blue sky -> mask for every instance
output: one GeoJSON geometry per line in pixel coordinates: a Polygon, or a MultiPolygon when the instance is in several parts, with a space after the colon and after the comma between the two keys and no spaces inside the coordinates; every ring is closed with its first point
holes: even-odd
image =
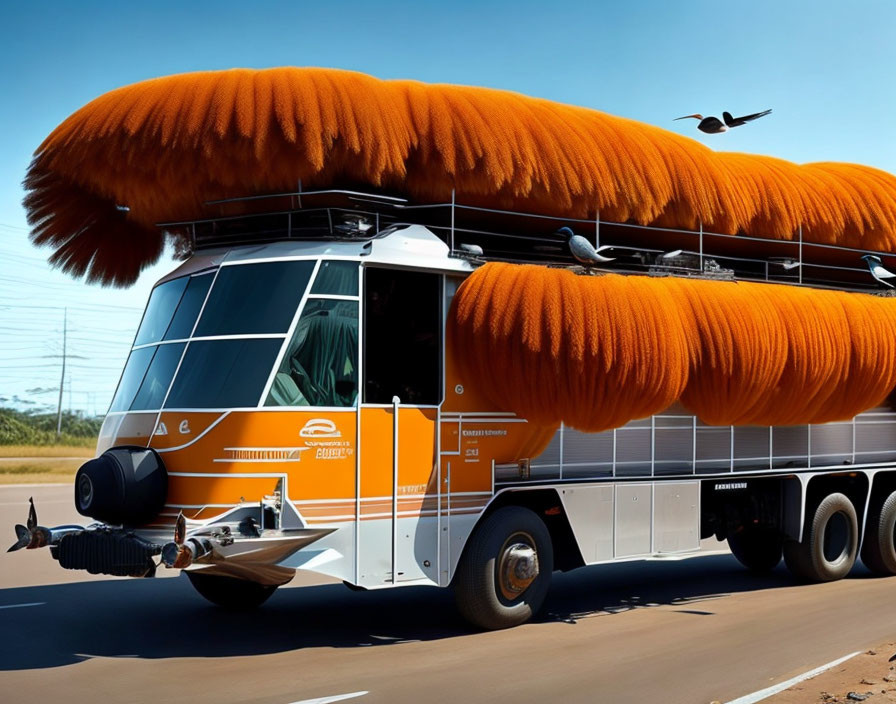
{"type": "Polygon", "coordinates": [[[113,88],[155,76],[195,70],[288,65],[337,67],[363,71],[381,77],[491,86],[595,108],[685,133],[717,149],[767,154],[796,161],[854,161],[896,172],[896,104],[891,83],[896,61],[896,2],[678,2],[453,2],[306,3],[238,2],[68,3],[34,2],[5,6],[0,31],[0,395],[0,405],[54,406],[59,383],[63,307],[68,307],[71,359],[66,380],[64,405],[101,413],[106,410],[151,284],[175,264],[167,257],[128,291],[90,286],[48,269],[46,253],[28,244],[21,183],[33,150],[56,125],[89,100],[113,88]],[[696,121],[671,121],[684,114],[748,113],[773,107],[773,115],[722,136],[703,136],[695,130],[696,121]]]}

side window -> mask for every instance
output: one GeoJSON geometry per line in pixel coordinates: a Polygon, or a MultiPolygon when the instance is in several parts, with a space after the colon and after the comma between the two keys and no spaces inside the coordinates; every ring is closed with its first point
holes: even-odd
{"type": "Polygon", "coordinates": [[[441,350],[442,344],[441,275],[435,274],[368,267],[365,271],[364,303],[364,401],[368,403],[391,403],[393,396],[398,396],[403,404],[436,405],[441,401],[441,350]]]}
{"type": "MultiPolygon", "coordinates": [[[[292,339],[275,376],[265,406],[326,406],[347,407],[355,405],[358,391],[358,302],[352,301],[321,299],[308,299],[292,339]]],[[[354,274],[357,280],[357,264],[354,274]]]]}
{"type": "Polygon", "coordinates": [[[265,406],[316,406],[347,407],[356,406],[359,389],[358,364],[359,301],[358,296],[359,263],[353,260],[322,260],[294,332],[272,381],[265,406]]]}
{"type": "Polygon", "coordinates": [[[321,264],[310,293],[313,295],[318,294],[330,294],[354,296],[358,296],[358,263],[354,261],[324,260],[321,264]]]}

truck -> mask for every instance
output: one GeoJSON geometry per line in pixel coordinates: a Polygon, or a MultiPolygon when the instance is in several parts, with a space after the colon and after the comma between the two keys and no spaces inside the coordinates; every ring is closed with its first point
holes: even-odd
{"type": "MultiPolygon", "coordinates": [[[[453,588],[461,615],[481,629],[507,628],[529,621],[544,604],[553,572],[588,565],[697,553],[704,538],[726,539],[733,555],[751,572],[768,572],[783,560],[800,581],[843,579],[859,557],[875,575],[896,575],[896,416],[888,397],[895,383],[888,327],[894,305],[860,257],[887,251],[796,237],[772,238],[619,220],[484,204],[481,197],[422,198],[403,191],[341,184],[305,189],[300,181],[293,189],[210,198],[189,218],[155,223],[159,232],[179,234],[189,256],[154,286],[97,442],[96,457],[82,465],[74,481],[74,507],[93,524],[43,528],[33,505],[12,549],[46,547],[63,568],[146,579],[161,569],[182,569],[201,596],[226,608],[258,607],[300,569],[327,575],[364,590],[423,585],[453,588]],[[823,315],[807,327],[847,351],[832,363],[828,388],[810,413],[783,415],[781,395],[803,368],[794,347],[782,357],[762,413],[705,414],[668,372],[677,363],[689,379],[698,378],[692,349],[699,331],[682,314],[681,355],[645,361],[659,377],[629,368],[640,352],[627,348],[601,369],[556,360],[567,351],[572,286],[585,285],[584,304],[599,312],[600,345],[610,345],[623,303],[649,317],[635,337],[666,343],[674,336],[636,292],[596,305],[587,294],[634,284],[657,288],[656,302],[687,292],[699,302],[735,287],[750,299],[789,294],[834,301],[839,315],[861,297],[881,346],[861,360],[855,341],[838,339],[823,315]],[[563,308],[556,337],[533,344],[526,323],[508,319],[539,283],[563,308]],[[563,228],[587,239],[600,260],[577,262],[563,228]],[[845,408],[849,384],[855,385],[848,417],[819,410],[829,397],[845,408]],[[563,404],[578,393],[601,403],[567,415],[563,404]],[[482,282],[517,277],[502,299],[482,282]],[[555,353],[536,373],[533,366],[553,343],[555,353]],[[661,377],[677,389],[666,396],[658,392],[661,377]]],[[[130,218],[125,192],[113,196],[114,218],[130,218]]],[[[757,374],[749,359],[765,359],[762,349],[742,354],[741,371],[757,374]]],[[[40,182],[33,173],[29,206],[39,215],[40,182]]],[[[92,253],[90,263],[70,266],[115,268],[92,253]]]]}

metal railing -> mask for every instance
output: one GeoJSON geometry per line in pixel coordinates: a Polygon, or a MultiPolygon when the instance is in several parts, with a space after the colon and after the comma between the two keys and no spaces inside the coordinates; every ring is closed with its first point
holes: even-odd
{"type": "MultiPolygon", "coordinates": [[[[528,463],[528,480],[572,480],[632,477],[692,476],[803,469],[828,469],[896,461],[896,411],[875,408],[848,421],[797,426],[712,426],[703,424],[694,416],[681,413],[658,414],[609,431],[588,434],[561,425],[548,447],[528,463]]],[[[520,482],[518,464],[496,465],[496,482],[520,482]]]]}
{"type": "Polygon", "coordinates": [[[615,261],[603,266],[605,270],[659,275],[708,276],[707,263],[714,260],[724,272],[730,269],[730,278],[866,290],[878,288],[860,257],[866,254],[889,257],[887,252],[805,241],[801,225],[795,233],[770,233],[768,237],[722,234],[705,230],[701,222],[696,230],[604,221],[597,215],[593,218],[576,218],[459,204],[453,191],[449,203],[412,203],[404,198],[344,189],[302,190],[300,182],[294,192],[226,199],[207,203],[208,210],[217,212],[204,219],[159,225],[191,233],[196,248],[288,239],[371,239],[391,226],[424,225],[444,240],[453,255],[470,256],[459,247],[462,243],[482,246],[484,260],[575,264],[564,239],[555,232],[564,225],[591,239],[596,246],[611,246],[615,261]],[[657,260],[671,250],[681,250],[679,264],[657,260]],[[757,255],[731,246],[750,243],[757,255]]]}

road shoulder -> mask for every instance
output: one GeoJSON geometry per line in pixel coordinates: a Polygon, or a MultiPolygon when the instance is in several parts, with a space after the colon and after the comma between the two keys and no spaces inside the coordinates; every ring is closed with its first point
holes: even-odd
{"type": "Polygon", "coordinates": [[[872,648],[812,678],[799,683],[780,693],[763,700],[763,704],[848,704],[859,701],[866,701],[873,704],[896,701],[896,642],[890,642],[872,648]]]}

